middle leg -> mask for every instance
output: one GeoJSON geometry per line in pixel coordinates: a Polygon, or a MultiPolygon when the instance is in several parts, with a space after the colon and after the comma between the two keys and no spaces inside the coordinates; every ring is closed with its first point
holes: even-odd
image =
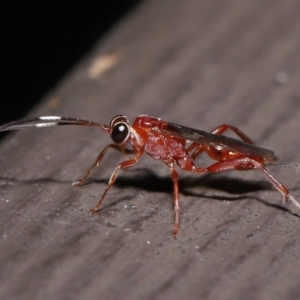
{"type": "Polygon", "coordinates": [[[179,175],[175,168],[173,164],[170,166],[169,166],[171,170],[171,175],[173,182],[173,190],[174,204],[175,216],[175,220],[173,234],[176,237],[178,233],[179,227],[179,214],[180,210],[179,201],[179,187],[178,183],[179,175]]]}

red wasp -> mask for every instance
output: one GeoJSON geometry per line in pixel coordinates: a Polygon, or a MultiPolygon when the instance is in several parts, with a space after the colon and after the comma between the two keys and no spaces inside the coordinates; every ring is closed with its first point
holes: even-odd
{"type": "Polygon", "coordinates": [[[300,205],[290,194],[288,189],[279,181],[273,175],[265,166],[266,162],[270,162],[275,159],[273,151],[255,146],[251,139],[237,128],[226,124],[219,126],[210,133],[165,121],[155,117],[146,115],[139,115],[131,126],[127,117],[122,115],[118,115],[112,119],[109,126],[84,120],[57,116],[46,116],[19,120],[0,126],[0,131],[4,131],[34,127],[45,127],[63,125],[72,125],[95,126],[110,134],[113,143],[103,149],[94,163],[82,179],[73,183],[74,187],[83,185],[87,178],[100,163],[109,148],[117,150],[127,156],[126,160],[118,164],[111,176],[104,192],[98,203],[90,212],[94,213],[98,211],[105,196],[116,180],[119,170],[129,168],[135,165],[144,152],[155,159],[160,160],[170,168],[174,187],[174,202],[175,212],[174,235],[177,236],[179,225],[179,191],[177,166],[184,170],[201,174],[212,173],[230,170],[244,170],[259,169],[283,196],[283,204],[288,199],[300,210],[300,205]],[[195,158],[204,151],[217,162],[205,168],[197,167],[194,162],[195,158]],[[228,129],[232,130],[241,140],[226,137],[222,135],[228,129]],[[130,143],[133,149],[125,148],[130,143]]]}

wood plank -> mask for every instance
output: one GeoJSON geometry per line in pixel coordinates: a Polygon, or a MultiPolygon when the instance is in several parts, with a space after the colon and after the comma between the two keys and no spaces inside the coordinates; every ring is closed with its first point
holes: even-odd
{"type": "MultiPolygon", "coordinates": [[[[80,178],[96,158],[101,149],[110,142],[110,138],[96,128],[63,127],[15,132],[7,136],[0,146],[0,212],[1,216],[0,253],[0,299],[248,299],[295,299],[299,297],[300,243],[298,237],[300,222],[291,205],[282,206],[280,195],[258,171],[244,172],[232,172],[203,177],[180,172],[181,227],[177,240],[170,237],[173,228],[172,183],[168,170],[162,163],[144,157],[133,170],[121,173],[114,187],[109,191],[101,211],[91,216],[86,211],[97,203],[115,166],[123,159],[119,153],[109,152],[87,185],[80,188],[71,187],[71,182],[80,178]]],[[[212,0],[153,0],[144,2],[126,18],[79,63],[65,80],[32,111],[30,115],[62,115],[81,118],[108,124],[111,118],[118,114],[126,114],[132,122],[138,114],[148,113],[187,126],[208,130],[226,122],[237,126],[261,146],[274,150],[283,163],[300,163],[298,131],[299,125],[300,36],[299,1],[292,0],[286,1],[273,0],[257,1],[235,0],[223,2],[212,0]]],[[[271,171],[290,188],[296,199],[300,199],[298,170],[294,168],[278,168],[272,167],[271,171]]],[[[204,158],[197,161],[200,166],[209,162],[204,158]]]]}

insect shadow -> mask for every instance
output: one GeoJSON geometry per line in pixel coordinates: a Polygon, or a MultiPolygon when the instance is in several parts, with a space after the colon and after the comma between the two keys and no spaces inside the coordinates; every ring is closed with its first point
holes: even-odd
{"type": "MultiPolygon", "coordinates": [[[[180,193],[186,196],[191,196],[199,198],[210,199],[222,201],[236,201],[246,199],[252,199],[263,203],[268,206],[275,207],[293,214],[289,209],[277,204],[270,203],[258,197],[248,194],[254,192],[270,190],[275,190],[269,182],[260,180],[246,180],[213,174],[207,174],[200,177],[192,176],[184,176],[179,179],[180,193]],[[205,192],[197,192],[192,190],[195,189],[210,189],[227,193],[223,195],[209,194],[205,192]],[[234,196],[227,195],[229,194],[234,195],[234,196]]],[[[115,187],[124,188],[132,187],[139,190],[143,190],[151,193],[160,192],[172,195],[173,182],[170,176],[159,176],[151,170],[146,168],[139,169],[127,170],[125,175],[119,175],[114,185],[115,187]]],[[[71,184],[71,181],[67,180],[62,180],[46,177],[35,179],[20,179],[4,177],[0,177],[0,180],[22,183],[40,183],[51,182],[65,184],[71,184]]],[[[107,184],[109,178],[97,179],[93,176],[88,179],[84,185],[95,183],[107,184]]],[[[128,195],[106,204],[101,210],[113,206],[117,203],[132,199],[128,195]]],[[[5,184],[1,186],[4,188],[5,184]]]]}
{"type": "MultiPolygon", "coordinates": [[[[226,192],[232,194],[246,194],[246,193],[264,190],[273,190],[272,185],[265,181],[249,181],[212,174],[207,174],[200,176],[184,176],[179,179],[180,185],[180,193],[183,194],[190,195],[186,188],[200,187],[205,188],[209,188],[226,192]]],[[[151,192],[162,192],[171,193],[173,188],[173,182],[170,176],[160,176],[148,169],[137,169],[130,171],[126,171],[127,175],[131,172],[138,172],[138,176],[134,175],[129,176],[119,175],[114,185],[124,189],[129,186],[151,192]]],[[[91,178],[89,182],[102,182],[104,181],[91,178]]]]}
{"type": "MultiPolygon", "coordinates": [[[[210,199],[222,201],[236,201],[246,199],[252,199],[263,203],[266,205],[277,208],[292,213],[289,209],[280,205],[268,202],[258,197],[248,194],[254,192],[270,190],[274,190],[273,186],[266,181],[246,180],[212,174],[208,174],[200,177],[192,176],[184,176],[179,180],[180,190],[180,194],[187,196],[191,196],[199,198],[210,199]],[[228,194],[220,195],[204,193],[192,191],[194,188],[218,190],[228,194]],[[235,196],[227,195],[231,194],[235,196]]],[[[125,175],[118,176],[114,186],[121,188],[132,187],[136,189],[143,190],[151,193],[160,192],[172,195],[173,182],[170,176],[159,176],[149,169],[145,168],[143,169],[127,170],[126,175],[130,175],[128,173],[138,172],[138,175],[125,176],[125,175]]],[[[99,183],[107,182],[104,180],[96,180],[91,177],[87,184],[94,182],[99,183]]]]}

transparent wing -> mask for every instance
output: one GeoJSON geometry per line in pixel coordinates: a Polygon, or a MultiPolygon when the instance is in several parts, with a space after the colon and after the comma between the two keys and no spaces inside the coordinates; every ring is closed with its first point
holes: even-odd
{"type": "Polygon", "coordinates": [[[247,155],[259,156],[269,158],[274,156],[274,152],[270,150],[253,145],[239,140],[221,135],[215,134],[210,133],[192,128],[169,122],[167,122],[167,126],[163,129],[163,133],[183,138],[201,144],[208,145],[215,148],[220,148],[225,150],[232,151],[247,155]]]}

